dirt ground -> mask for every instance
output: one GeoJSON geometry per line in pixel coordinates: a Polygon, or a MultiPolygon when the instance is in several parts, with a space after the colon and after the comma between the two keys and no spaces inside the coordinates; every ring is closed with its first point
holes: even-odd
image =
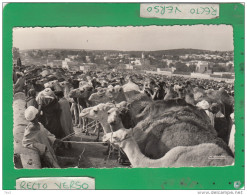
{"type": "MultiPolygon", "coordinates": [[[[100,143],[92,144],[88,144],[72,143],[72,148],[70,149],[58,149],[57,153],[59,165],[63,168],[73,167],[84,168],[104,168],[125,167],[129,167],[128,164],[124,165],[122,165],[117,162],[118,156],[118,154],[116,150],[110,157],[109,156],[103,153],[107,151],[107,146],[100,143]]],[[[85,133],[81,133],[80,129],[76,127],[74,127],[75,133],[76,131],[76,136],[72,136],[71,141],[73,141],[94,142],[96,138],[96,135],[85,135],[85,133]]],[[[101,133],[100,137],[102,137],[103,133],[101,133]]]]}

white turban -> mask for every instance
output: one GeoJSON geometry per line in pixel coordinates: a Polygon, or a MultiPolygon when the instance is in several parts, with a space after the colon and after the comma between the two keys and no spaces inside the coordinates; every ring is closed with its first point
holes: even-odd
{"type": "Polygon", "coordinates": [[[114,88],[111,84],[110,86],[109,84],[108,89],[110,89],[114,88]]]}
{"type": "Polygon", "coordinates": [[[199,102],[196,104],[196,106],[205,110],[209,109],[209,103],[205,100],[203,100],[199,102]]]}
{"type": "Polygon", "coordinates": [[[177,91],[182,88],[180,85],[175,85],[174,87],[174,91],[177,91]]]}
{"type": "Polygon", "coordinates": [[[113,88],[117,91],[119,91],[121,88],[121,86],[119,85],[117,85],[113,88]]]}
{"type": "Polygon", "coordinates": [[[34,120],[38,112],[38,108],[37,110],[34,106],[29,106],[25,111],[25,117],[27,121],[31,121],[34,120]]]}
{"type": "Polygon", "coordinates": [[[50,88],[47,88],[43,90],[43,94],[46,96],[50,96],[54,93],[53,92],[50,88]]]}

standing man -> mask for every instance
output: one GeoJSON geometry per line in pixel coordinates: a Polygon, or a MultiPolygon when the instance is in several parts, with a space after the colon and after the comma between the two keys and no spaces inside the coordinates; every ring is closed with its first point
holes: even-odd
{"type": "MultiPolygon", "coordinates": [[[[56,91],[55,94],[58,98],[59,101],[58,101],[60,108],[61,111],[60,116],[60,121],[62,129],[66,137],[67,136],[71,134],[74,133],[73,126],[71,111],[70,112],[70,107],[69,103],[64,96],[64,95],[63,91],[56,91]]],[[[71,147],[70,143],[69,145],[68,143],[68,147],[71,147]]]]}

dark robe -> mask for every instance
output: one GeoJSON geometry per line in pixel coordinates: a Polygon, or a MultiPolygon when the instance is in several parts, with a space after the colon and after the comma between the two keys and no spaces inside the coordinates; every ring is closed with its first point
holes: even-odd
{"type": "Polygon", "coordinates": [[[59,104],[56,98],[46,98],[42,97],[42,101],[38,103],[41,105],[41,110],[43,113],[43,115],[41,115],[41,122],[48,131],[56,136],[56,138],[60,139],[66,136],[63,130],[62,129],[60,121],[60,114],[61,112],[59,104]]]}

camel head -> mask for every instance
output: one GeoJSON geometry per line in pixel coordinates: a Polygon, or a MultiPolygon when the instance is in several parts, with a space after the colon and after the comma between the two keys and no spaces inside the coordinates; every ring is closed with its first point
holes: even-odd
{"type": "Polygon", "coordinates": [[[128,139],[132,136],[131,133],[132,131],[128,129],[122,128],[118,130],[117,131],[105,134],[102,139],[104,143],[105,142],[109,142],[113,144],[114,145],[121,147],[123,147],[123,141],[128,139]]]}
{"type": "Polygon", "coordinates": [[[107,113],[108,115],[108,119],[107,121],[110,126],[111,126],[112,130],[113,131],[114,131],[123,127],[128,128],[130,128],[134,126],[133,120],[132,119],[132,115],[130,109],[131,105],[125,101],[123,101],[115,105],[115,107],[110,109],[107,113]]]}
{"type": "Polygon", "coordinates": [[[79,84],[79,88],[82,88],[91,84],[87,83],[89,82],[84,81],[80,81],[79,84]]]}
{"type": "Polygon", "coordinates": [[[122,87],[118,85],[117,85],[114,87],[110,85],[107,89],[105,93],[105,95],[111,99],[112,100],[117,100],[122,96],[124,96],[124,92],[122,87]]]}
{"type": "Polygon", "coordinates": [[[221,105],[218,103],[212,103],[210,106],[209,110],[214,114],[217,114],[221,109],[221,105]]]}
{"type": "Polygon", "coordinates": [[[44,84],[45,88],[51,88],[58,84],[58,80],[53,80],[51,81],[50,81],[44,84]]]}
{"type": "Polygon", "coordinates": [[[107,111],[109,110],[114,107],[115,107],[115,105],[111,103],[106,103],[104,104],[102,103],[96,106],[87,108],[82,110],[79,116],[82,117],[84,117],[100,121],[101,122],[107,122],[107,116],[108,118],[107,111]]]}
{"type": "Polygon", "coordinates": [[[121,117],[121,113],[119,109],[120,108],[115,107],[113,108],[112,108],[107,112],[108,116],[107,122],[111,125],[113,125],[117,124],[122,123],[121,117]]]}
{"type": "Polygon", "coordinates": [[[71,98],[88,98],[91,94],[93,90],[93,86],[92,88],[90,85],[87,85],[80,87],[76,89],[71,90],[68,95],[71,98]]]}
{"type": "Polygon", "coordinates": [[[61,81],[63,82],[59,82],[60,86],[64,88],[66,87],[64,86],[68,86],[70,83],[67,81],[61,81]]]}
{"type": "Polygon", "coordinates": [[[38,80],[34,83],[36,84],[45,85],[43,84],[47,83],[48,80],[45,78],[43,79],[38,80]]]}
{"type": "Polygon", "coordinates": [[[111,101],[110,98],[109,99],[106,95],[105,97],[106,88],[103,88],[99,87],[98,89],[97,87],[97,92],[91,94],[90,98],[89,96],[89,101],[96,105],[100,103],[106,103],[111,101]]]}

